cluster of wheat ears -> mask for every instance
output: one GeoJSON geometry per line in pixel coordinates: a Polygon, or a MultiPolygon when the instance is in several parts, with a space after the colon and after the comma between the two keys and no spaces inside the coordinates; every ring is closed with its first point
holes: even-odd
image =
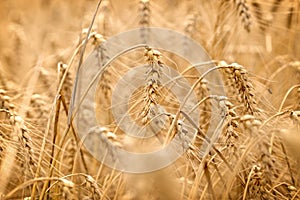
{"type": "MultiPolygon", "coordinates": [[[[175,199],[300,199],[300,134],[300,0],[294,0],[135,0],[131,1],[113,0],[81,0],[75,1],[18,0],[0,2],[1,29],[0,42],[0,199],[175,199]],[[211,95],[209,87],[212,83],[190,65],[187,60],[162,49],[156,49],[147,46],[120,55],[101,73],[94,100],[96,116],[101,128],[93,131],[113,147],[107,153],[113,153],[115,147],[137,152],[151,152],[170,142],[180,131],[185,123],[190,123],[196,135],[184,154],[172,164],[160,170],[142,174],[126,173],[109,167],[93,157],[78,137],[76,123],[72,120],[76,112],[71,112],[72,93],[77,71],[88,55],[112,36],[127,30],[142,27],[164,27],[180,32],[201,44],[211,58],[214,67],[207,74],[216,71],[220,74],[225,90],[225,96],[211,95]],[[164,123],[159,132],[147,141],[129,137],[120,129],[112,114],[112,95],[115,86],[128,70],[140,65],[147,65],[148,69],[144,76],[144,85],[133,92],[128,100],[128,112],[132,121],[141,127],[146,127],[156,119],[163,119],[164,123]],[[181,111],[182,106],[176,95],[161,83],[167,65],[187,80],[197,100],[195,109],[199,114],[197,123],[187,112],[181,111]],[[218,127],[221,131],[207,154],[201,154],[205,136],[213,122],[212,107],[216,105],[223,105],[223,121],[218,127]],[[165,117],[158,118],[158,114],[165,117]]],[[[101,56],[100,60],[111,59],[101,56]]]]}

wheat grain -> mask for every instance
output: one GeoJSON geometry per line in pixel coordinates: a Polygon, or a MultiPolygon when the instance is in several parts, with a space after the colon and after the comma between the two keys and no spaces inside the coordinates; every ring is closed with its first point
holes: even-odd
{"type": "Polygon", "coordinates": [[[141,0],[139,1],[140,7],[140,18],[139,25],[142,27],[149,27],[150,23],[150,12],[151,14],[150,5],[150,0],[141,0]]]}
{"type": "MultiPolygon", "coordinates": [[[[224,65],[229,67],[225,70],[226,75],[225,75],[227,83],[229,90],[229,95],[236,95],[235,99],[239,100],[237,101],[244,104],[243,113],[246,113],[253,114],[259,110],[256,107],[256,102],[255,97],[254,88],[248,77],[248,73],[244,67],[235,63],[228,65],[224,65]]],[[[225,63],[221,64],[222,65],[225,63]]]]}
{"type": "Polygon", "coordinates": [[[157,99],[160,94],[160,88],[161,84],[160,80],[161,76],[161,69],[163,66],[163,64],[161,60],[161,53],[158,51],[151,48],[146,48],[145,52],[145,56],[147,61],[149,65],[149,68],[147,74],[147,84],[144,89],[144,103],[145,105],[140,115],[143,124],[149,123],[152,118],[156,115],[159,114],[158,108],[158,104],[157,99]]]}
{"type": "Polygon", "coordinates": [[[245,29],[246,29],[249,33],[251,29],[250,27],[252,22],[251,21],[251,15],[246,0],[234,0],[235,3],[238,11],[239,16],[240,16],[245,29]]]}
{"type": "Polygon", "coordinates": [[[186,18],[185,26],[184,27],[184,31],[187,36],[192,37],[193,37],[193,36],[197,30],[196,28],[198,17],[196,14],[191,14],[193,15],[188,15],[186,18]]]}

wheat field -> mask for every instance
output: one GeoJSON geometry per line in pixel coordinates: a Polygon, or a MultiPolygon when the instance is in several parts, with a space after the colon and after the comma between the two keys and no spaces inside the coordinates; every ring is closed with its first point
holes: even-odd
{"type": "MultiPolygon", "coordinates": [[[[85,199],[140,200],[233,199],[300,199],[300,0],[136,0],[78,0],[74,1],[44,0],[1,0],[0,6],[0,199],[85,199]],[[99,74],[99,80],[96,84],[96,93],[93,97],[99,129],[90,129],[111,147],[108,149],[98,144],[91,143],[93,148],[112,155],[119,149],[142,153],[155,151],[169,144],[176,136],[181,137],[182,127],[187,127],[195,132],[194,138],[179,158],[164,168],[143,173],[130,173],[108,166],[92,155],[79,137],[80,125],[89,123],[75,121],[77,110],[74,95],[74,89],[79,79],[78,85],[92,83],[90,78],[78,78],[78,71],[93,52],[115,35],[133,29],[151,27],[166,28],[185,35],[203,46],[214,67],[200,73],[186,59],[167,51],[146,46],[139,46],[117,56],[99,74]],[[129,117],[140,127],[147,127],[158,119],[163,120],[164,125],[156,135],[145,142],[126,135],[114,117],[114,111],[124,106],[128,109],[129,117]],[[177,88],[179,92],[163,87],[163,77],[172,70],[184,78],[196,100],[195,108],[186,111],[178,95],[186,92],[177,88]],[[121,79],[136,66],[146,66],[148,71],[141,78],[132,77],[124,82],[129,85],[123,88],[125,94],[137,79],[144,84],[133,91],[127,103],[114,104],[114,92],[121,79]],[[207,76],[218,72],[224,88],[224,95],[214,95],[209,87],[214,84],[207,76]],[[211,143],[205,139],[219,114],[223,120],[218,127],[220,134],[211,143]],[[212,144],[203,155],[202,147],[206,142],[212,144]],[[215,113],[213,107],[222,106],[222,113],[215,113]],[[193,119],[192,111],[198,112],[193,119]],[[167,65],[171,70],[166,70],[167,65]]],[[[135,166],[147,166],[147,162],[135,162],[135,166]]],[[[184,48],[179,43],[173,47],[184,48]]],[[[117,47],[107,46],[112,51],[117,47]]],[[[143,134],[150,130],[146,128],[143,134]]],[[[88,96],[82,95],[83,100],[88,96]]]]}

